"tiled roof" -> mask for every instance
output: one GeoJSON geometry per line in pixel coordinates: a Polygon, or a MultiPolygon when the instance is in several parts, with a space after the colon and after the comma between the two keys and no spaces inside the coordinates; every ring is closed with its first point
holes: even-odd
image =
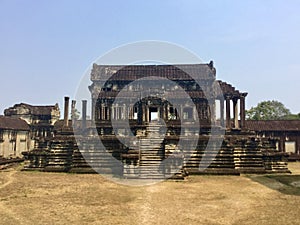
{"type": "MultiPolygon", "coordinates": [[[[239,96],[240,94],[240,92],[234,87],[230,84],[227,83],[223,81],[218,80],[218,82],[223,93],[223,94],[227,95],[225,94],[229,95],[234,96],[239,96]]],[[[246,94],[248,93],[243,93],[244,96],[248,95],[246,94]]]]}
{"type": "Polygon", "coordinates": [[[117,80],[122,81],[129,80],[131,81],[146,77],[152,76],[156,76],[169,79],[170,80],[188,80],[192,78],[187,74],[191,74],[195,76],[200,79],[213,79],[215,76],[215,69],[212,65],[212,63],[209,64],[193,64],[171,65],[100,65],[94,64],[91,74],[91,80],[94,81],[105,79],[106,81],[110,76],[110,80],[117,80]]]}
{"type": "Polygon", "coordinates": [[[300,120],[259,120],[261,121],[253,120],[246,120],[245,123],[245,125],[248,129],[256,131],[300,131],[300,120]]]}
{"type": "MultiPolygon", "coordinates": [[[[143,78],[147,78],[147,80],[157,80],[157,77],[164,78],[175,81],[187,81],[192,80],[196,77],[198,85],[201,81],[205,82],[199,86],[208,85],[207,81],[208,82],[215,81],[216,76],[216,71],[212,62],[208,64],[193,64],[171,65],[100,65],[94,64],[91,73],[91,78],[92,82],[112,80],[119,81],[134,81],[143,78]]],[[[220,93],[215,93],[218,95],[226,95],[239,97],[241,93],[237,90],[231,85],[225,82],[221,81],[217,81],[220,86],[220,93]]],[[[113,95],[113,93],[111,93],[106,96],[113,95]]],[[[246,93],[243,94],[247,95],[246,93]]]]}
{"type": "Polygon", "coordinates": [[[17,118],[2,116],[0,116],[0,129],[18,130],[25,130],[25,131],[29,130],[29,126],[24,120],[17,118]]]}

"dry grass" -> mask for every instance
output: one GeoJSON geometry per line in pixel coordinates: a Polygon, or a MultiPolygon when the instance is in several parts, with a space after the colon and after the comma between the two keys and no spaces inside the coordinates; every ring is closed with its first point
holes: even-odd
{"type": "MultiPolygon", "coordinates": [[[[276,176],[197,176],[191,176],[185,181],[176,182],[172,181],[166,181],[152,186],[134,187],[119,185],[106,180],[99,175],[93,174],[82,175],[78,174],[22,172],[17,168],[0,171],[0,224],[198,224],[300,224],[300,202],[299,189],[296,185],[300,178],[299,176],[291,176],[290,180],[284,182],[276,176]],[[294,190],[287,193],[283,189],[294,190]]],[[[300,163],[294,163],[290,165],[292,171],[300,174],[300,163]]]]}

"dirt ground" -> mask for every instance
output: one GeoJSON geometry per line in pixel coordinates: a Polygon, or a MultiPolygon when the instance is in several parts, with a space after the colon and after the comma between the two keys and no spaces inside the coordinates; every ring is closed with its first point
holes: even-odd
{"type": "Polygon", "coordinates": [[[252,224],[300,224],[300,163],[290,163],[289,168],[293,171],[293,175],[254,175],[232,176],[190,176],[184,181],[166,181],[151,186],[133,187],[113,183],[96,174],[71,174],[59,173],[25,172],[20,171],[21,166],[0,171],[0,224],[130,224],[252,224]]]}

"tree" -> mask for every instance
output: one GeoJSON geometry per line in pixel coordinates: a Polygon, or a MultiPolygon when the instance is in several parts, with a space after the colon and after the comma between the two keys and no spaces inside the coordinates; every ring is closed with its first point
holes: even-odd
{"type": "Polygon", "coordinates": [[[80,116],[80,112],[75,108],[72,114],[72,111],[71,114],[71,119],[74,120],[78,120],[80,116]]]}
{"type": "Polygon", "coordinates": [[[292,115],[289,109],[286,108],[282,103],[278,101],[273,100],[271,101],[264,101],[259,103],[256,107],[252,107],[250,110],[246,110],[246,115],[247,119],[254,120],[272,120],[289,119],[292,115]]]}
{"type": "Polygon", "coordinates": [[[300,113],[296,114],[291,114],[283,117],[284,120],[300,120],[300,113]]]}

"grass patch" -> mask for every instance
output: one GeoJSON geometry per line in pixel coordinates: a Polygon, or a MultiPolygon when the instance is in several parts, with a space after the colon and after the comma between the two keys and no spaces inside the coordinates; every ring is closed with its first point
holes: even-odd
{"type": "Polygon", "coordinates": [[[276,190],[284,194],[300,196],[300,175],[263,175],[261,176],[249,176],[250,179],[263,185],[274,190],[276,190]]]}

